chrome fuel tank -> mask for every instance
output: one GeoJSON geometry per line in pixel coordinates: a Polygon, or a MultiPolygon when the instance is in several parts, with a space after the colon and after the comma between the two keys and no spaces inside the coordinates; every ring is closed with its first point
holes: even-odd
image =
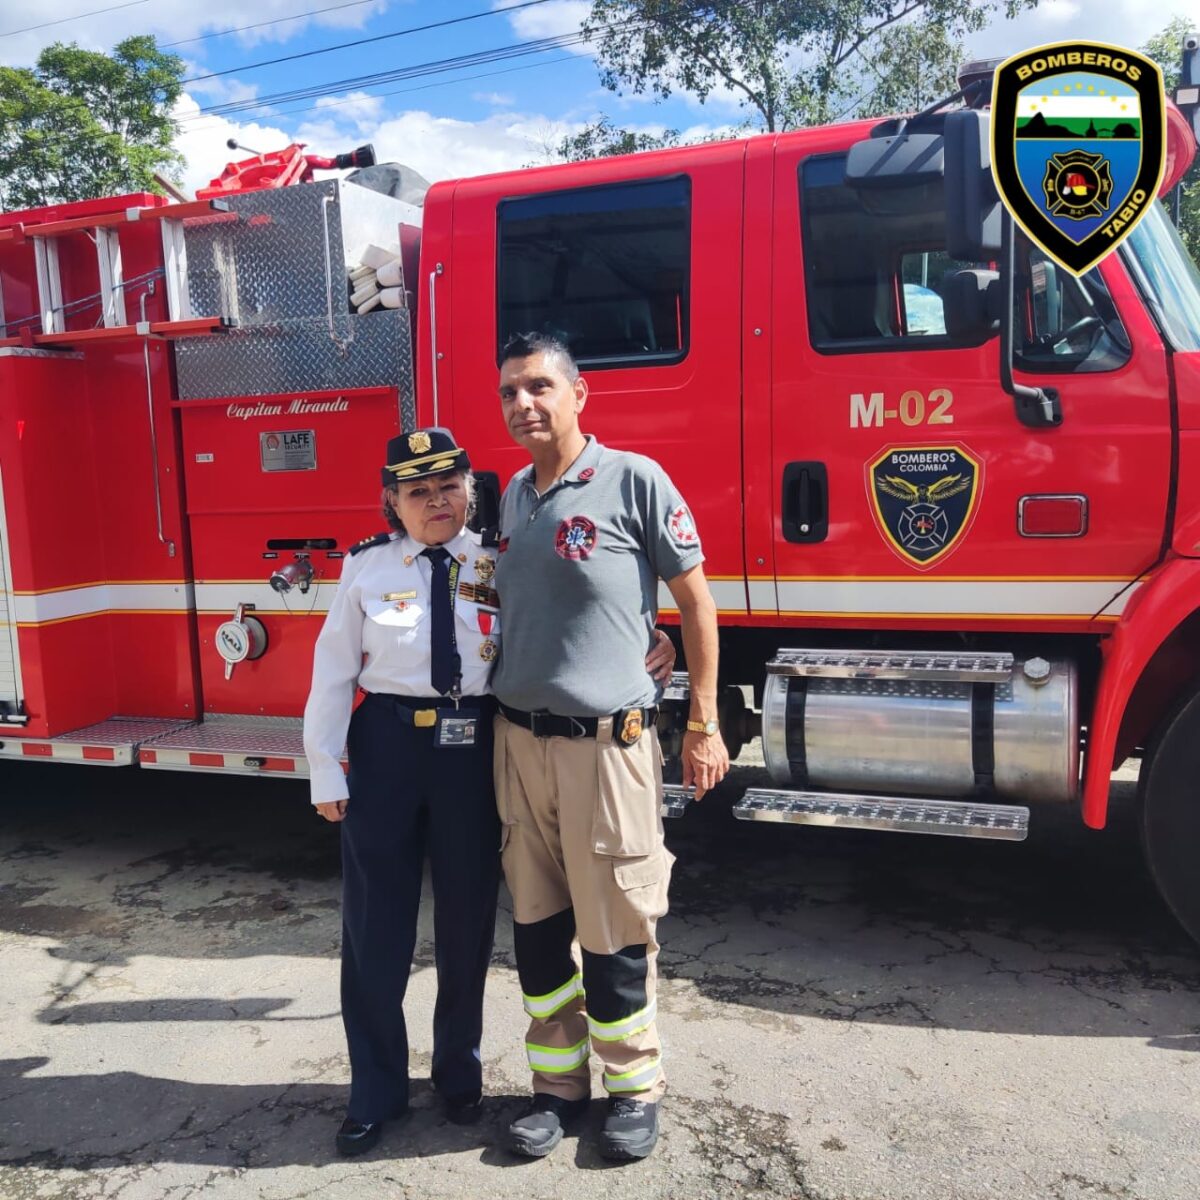
{"type": "Polygon", "coordinates": [[[1078,795],[1079,739],[1076,670],[1071,661],[1013,660],[1011,655],[987,655],[986,669],[965,670],[960,661],[934,655],[845,653],[834,668],[827,652],[783,651],[769,667],[762,714],[764,755],[768,769],[777,784],[845,791],[955,797],[988,792],[1009,801],[1070,802],[1078,795]]]}

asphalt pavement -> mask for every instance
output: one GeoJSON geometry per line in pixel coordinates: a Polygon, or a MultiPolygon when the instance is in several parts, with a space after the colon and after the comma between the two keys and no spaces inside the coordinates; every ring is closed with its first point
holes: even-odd
{"type": "Polygon", "coordinates": [[[408,1002],[416,1110],[365,1160],[339,1160],[331,1143],[347,1097],[347,1065],[337,1007],[339,835],[311,813],[303,786],[275,781],[5,761],[0,766],[0,1189],[3,1200],[361,1197],[685,1198],[794,1197],[806,1200],[1193,1200],[1200,1195],[1200,955],[1166,915],[1140,864],[1129,781],[1114,783],[1114,820],[1105,832],[1087,832],[1072,811],[1035,811],[1029,841],[1015,844],[734,822],[728,786],[668,827],[676,857],[670,916],[660,925],[660,1019],[671,1083],[658,1153],[645,1163],[613,1167],[591,1148],[603,1106],[545,1162],[514,1161],[499,1143],[527,1088],[521,1010],[505,896],[488,990],[485,1119],[472,1129],[446,1123],[428,1087],[434,983],[428,894],[408,1002]]]}

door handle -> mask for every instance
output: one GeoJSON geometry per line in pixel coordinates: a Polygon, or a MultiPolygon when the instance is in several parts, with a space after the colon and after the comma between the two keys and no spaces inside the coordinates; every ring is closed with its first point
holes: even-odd
{"type": "Polygon", "coordinates": [[[828,533],[828,479],[826,463],[814,461],[786,463],[783,474],[781,511],[784,539],[794,543],[813,543],[825,540],[828,533]]]}

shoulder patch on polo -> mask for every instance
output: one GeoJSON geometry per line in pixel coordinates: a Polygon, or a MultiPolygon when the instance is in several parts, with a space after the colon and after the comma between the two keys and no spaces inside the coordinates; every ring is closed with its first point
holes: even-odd
{"type": "Polygon", "coordinates": [[[349,548],[348,553],[353,556],[367,549],[390,542],[391,538],[391,533],[385,531],[364,539],[349,548]]]}

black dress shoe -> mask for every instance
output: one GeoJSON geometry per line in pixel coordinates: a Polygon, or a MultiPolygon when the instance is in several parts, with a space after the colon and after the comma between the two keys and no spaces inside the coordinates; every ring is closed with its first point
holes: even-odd
{"type": "Polygon", "coordinates": [[[464,1097],[448,1098],[444,1104],[444,1112],[447,1119],[454,1124],[463,1126],[475,1124],[480,1119],[483,1109],[482,1097],[478,1095],[464,1097]]]}
{"type": "Polygon", "coordinates": [[[336,1136],[336,1147],[339,1155],[347,1157],[363,1154],[375,1147],[381,1136],[383,1125],[381,1121],[363,1123],[347,1117],[343,1122],[336,1136]]]}
{"type": "Polygon", "coordinates": [[[620,1162],[646,1158],[654,1149],[658,1136],[658,1103],[641,1101],[628,1097],[616,1096],[610,1098],[608,1111],[601,1133],[599,1149],[603,1157],[620,1162]]]}
{"type": "Polygon", "coordinates": [[[535,1093],[524,1112],[509,1125],[507,1140],[508,1148],[513,1152],[527,1157],[540,1158],[550,1153],[560,1143],[566,1126],[585,1112],[590,1102],[587,1096],[574,1100],[567,1100],[552,1094],[535,1093]]]}

